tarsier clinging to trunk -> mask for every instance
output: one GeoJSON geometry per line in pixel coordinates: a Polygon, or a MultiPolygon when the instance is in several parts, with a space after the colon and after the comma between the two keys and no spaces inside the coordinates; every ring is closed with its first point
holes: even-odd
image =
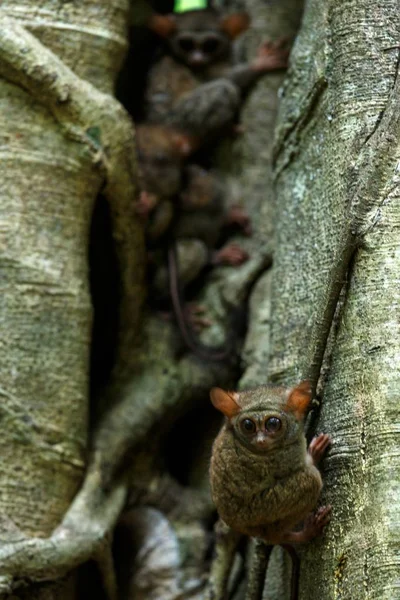
{"type": "Polygon", "coordinates": [[[183,184],[183,173],[185,161],[194,148],[194,140],[181,132],[161,125],[141,124],[136,127],[136,139],[140,193],[137,209],[138,213],[146,220],[146,227],[147,239],[149,244],[158,239],[170,228],[176,207],[178,197],[183,184]]]}
{"type": "MultiPolygon", "coordinates": [[[[212,404],[228,418],[214,443],[210,471],[213,498],[221,518],[235,530],[246,535],[259,537],[273,544],[287,543],[308,540],[319,532],[320,516],[308,524],[305,530],[293,532],[292,528],[309,515],[315,507],[322,488],[321,476],[316,466],[330,442],[329,436],[322,434],[313,440],[307,451],[303,423],[311,398],[311,389],[307,381],[291,389],[265,386],[248,391],[236,392],[226,392],[218,388],[211,389],[212,404]]],[[[330,511],[329,507],[325,509],[325,519],[330,511]]]]}
{"type": "Polygon", "coordinates": [[[168,252],[168,267],[160,259],[152,281],[152,288],[157,298],[163,298],[168,289],[181,334],[187,346],[198,356],[207,360],[226,360],[234,351],[233,339],[218,348],[204,346],[194,337],[193,328],[199,330],[210,322],[203,316],[201,308],[196,305],[191,305],[184,307],[183,294],[185,287],[196,279],[205,267],[221,265],[235,266],[247,261],[248,253],[237,243],[227,242],[220,248],[215,248],[225,226],[236,225],[246,234],[250,234],[250,223],[246,212],[239,206],[228,207],[226,201],[226,190],[220,181],[211,173],[196,165],[191,165],[186,168],[185,177],[186,183],[175,204],[176,213],[170,228],[170,242],[168,252]]]}
{"type": "Polygon", "coordinates": [[[249,25],[249,16],[243,12],[223,17],[216,10],[209,8],[202,10],[196,10],[174,15],[154,15],[148,26],[166,40],[168,47],[168,54],[152,67],[149,74],[145,96],[145,107],[146,119],[151,122],[166,123],[183,129],[199,137],[205,142],[216,138],[223,129],[232,124],[237,114],[246,91],[265,73],[285,67],[288,53],[282,49],[282,43],[265,43],[260,47],[257,57],[248,63],[233,65],[232,43],[249,25]]]}
{"type": "MultiPolygon", "coordinates": [[[[179,196],[176,217],[171,227],[171,238],[175,241],[179,262],[179,280],[182,287],[192,282],[203,268],[207,265],[239,265],[246,261],[248,257],[247,253],[236,243],[227,243],[221,249],[216,249],[222,231],[226,226],[235,225],[239,227],[245,235],[249,235],[251,231],[249,218],[245,210],[239,206],[227,207],[227,191],[221,181],[211,172],[205,170],[197,165],[189,165],[185,170],[185,184],[179,196]]],[[[161,269],[157,277],[159,290],[165,288],[167,281],[167,272],[161,269]]]]}
{"type": "Polygon", "coordinates": [[[284,545],[309,541],[321,533],[330,518],[331,506],[322,507],[313,514],[322,488],[322,481],[317,466],[330,442],[329,436],[323,433],[314,438],[307,450],[304,428],[304,419],[312,397],[310,383],[303,382],[293,388],[263,386],[249,391],[227,392],[214,387],[210,394],[213,405],[225,415],[226,421],[213,445],[210,473],[212,496],[220,517],[234,530],[245,535],[260,538],[269,544],[284,545]],[[304,520],[302,530],[293,530],[304,520]]]}

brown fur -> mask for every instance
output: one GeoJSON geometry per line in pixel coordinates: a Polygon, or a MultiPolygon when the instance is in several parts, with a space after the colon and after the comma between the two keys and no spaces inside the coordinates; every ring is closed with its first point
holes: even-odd
{"type": "Polygon", "coordinates": [[[232,40],[242,33],[249,25],[249,17],[242,12],[222,18],[216,10],[207,9],[186,12],[176,15],[154,16],[148,25],[167,41],[168,47],[168,55],[164,57],[150,69],[145,96],[146,121],[173,125],[198,136],[204,142],[214,138],[234,120],[240,107],[244,93],[264,72],[285,66],[286,54],[277,46],[269,46],[268,60],[265,62],[265,48],[252,63],[232,66],[232,40]],[[206,49],[209,43],[216,45],[214,49],[206,49]],[[189,49],[181,46],[189,43],[189,49]]]}
{"type": "MultiPolygon", "coordinates": [[[[240,407],[240,411],[222,411],[230,415],[215,441],[213,446],[210,473],[213,500],[222,519],[233,529],[243,534],[262,538],[270,543],[282,543],[283,533],[288,532],[315,508],[322,486],[321,476],[307,451],[303,425],[305,402],[296,410],[295,401],[299,398],[304,399],[304,390],[307,384],[301,384],[292,390],[279,387],[263,387],[238,393],[234,400],[240,407]],[[247,441],[240,433],[240,424],[246,418],[265,425],[247,441]],[[266,422],[271,418],[280,419],[282,424],[279,433],[269,434],[265,432],[266,422]],[[256,436],[263,436],[263,448],[255,445],[256,436]]],[[[212,394],[213,402],[220,410],[228,405],[230,393],[214,390],[212,394]],[[217,394],[220,402],[215,402],[217,394]]],[[[312,398],[309,390],[307,406],[312,398]]]]}

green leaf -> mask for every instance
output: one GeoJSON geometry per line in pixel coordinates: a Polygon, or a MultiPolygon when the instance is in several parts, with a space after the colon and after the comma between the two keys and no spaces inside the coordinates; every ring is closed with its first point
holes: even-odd
{"type": "Polygon", "coordinates": [[[176,0],[174,10],[175,13],[180,13],[192,10],[198,10],[207,8],[208,4],[207,0],[176,0]]]}

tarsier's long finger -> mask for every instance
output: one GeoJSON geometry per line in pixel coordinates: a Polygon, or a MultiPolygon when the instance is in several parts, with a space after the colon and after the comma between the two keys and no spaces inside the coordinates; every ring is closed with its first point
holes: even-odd
{"type": "Polygon", "coordinates": [[[279,49],[286,48],[286,47],[291,41],[292,40],[288,37],[283,37],[273,42],[274,48],[279,49]]]}
{"type": "Polygon", "coordinates": [[[288,42],[287,38],[283,38],[273,41],[267,41],[262,43],[259,47],[258,51],[263,54],[267,54],[284,53],[285,55],[289,53],[289,49],[287,47],[287,42],[288,42]]]}
{"type": "Polygon", "coordinates": [[[190,321],[193,328],[196,333],[200,333],[203,329],[210,327],[212,325],[212,321],[210,319],[197,317],[198,318],[194,318],[190,321]]]}
{"type": "Polygon", "coordinates": [[[331,443],[331,437],[327,434],[322,433],[317,436],[313,438],[309,446],[308,451],[316,465],[322,458],[327,449],[331,443]]]}
{"type": "Polygon", "coordinates": [[[225,246],[221,249],[215,253],[213,260],[213,264],[220,264],[233,266],[237,266],[248,260],[249,254],[242,248],[238,244],[232,243],[225,246]]]}
{"type": "Polygon", "coordinates": [[[327,434],[322,433],[312,439],[313,448],[318,451],[325,450],[331,443],[331,437],[327,434]]]}
{"type": "Polygon", "coordinates": [[[332,508],[331,504],[326,506],[320,507],[317,511],[315,515],[315,522],[319,527],[323,527],[330,521],[331,517],[332,508]]]}

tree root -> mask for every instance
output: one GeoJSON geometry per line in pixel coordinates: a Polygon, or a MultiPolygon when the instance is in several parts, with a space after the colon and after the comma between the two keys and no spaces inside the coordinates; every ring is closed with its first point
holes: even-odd
{"type": "MultiPolygon", "coordinates": [[[[168,415],[173,415],[171,422],[194,397],[205,394],[212,385],[224,378],[224,372],[220,365],[216,366],[204,365],[188,358],[176,363],[170,349],[170,325],[149,318],[148,324],[154,328],[151,338],[158,336],[158,346],[152,338],[151,350],[145,351],[142,357],[143,372],[121,391],[122,400],[106,413],[93,440],[93,452],[84,483],[61,523],[48,539],[24,538],[15,542],[11,540],[0,548],[0,593],[8,592],[21,585],[33,582],[51,580],[61,577],[68,571],[91,558],[96,558],[100,566],[104,566],[104,554],[107,550],[108,534],[114,527],[126,503],[128,486],[125,479],[117,478],[124,466],[124,459],[133,446],[145,441],[153,425],[167,420],[168,415]]],[[[102,579],[111,583],[108,589],[112,589],[112,574],[105,572],[102,579]]]]}
{"type": "Polygon", "coordinates": [[[327,274],[327,278],[318,319],[315,323],[312,337],[313,357],[308,370],[303,377],[317,384],[331,327],[342,288],[346,281],[348,269],[355,252],[363,243],[366,236],[379,220],[380,208],[390,192],[390,182],[396,175],[399,160],[400,120],[400,79],[397,68],[395,82],[382,117],[377,127],[364,146],[354,169],[353,179],[349,181],[348,199],[349,215],[341,238],[337,244],[332,268],[327,274]],[[357,184],[353,186],[355,177],[357,184]]]}
{"type": "Polygon", "coordinates": [[[119,264],[122,289],[120,310],[119,351],[125,362],[131,363],[132,347],[136,337],[144,293],[144,269],[145,261],[143,232],[135,211],[136,195],[136,157],[133,124],[128,114],[114,97],[101,92],[91,84],[75,75],[59,58],[19,24],[2,13],[0,8],[0,75],[28,91],[37,101],[48,109],[59,123],[66,136],[82,144],[90,154],[95,168],[103,170],[105,179],[105,194],[110,206],[113,232],[119,264]]]}
{"type": "Polygon", "coordinates": [[[264,587],[265,585],[266,574],[269,558],[273,547],[264,543],[262,540],[255,540],[255,545],[253,557],[249,574],[249,578],[246,593],[246,600],[262,600],[264,587]]]}
{"type": "Polygon", "coordinates": [[[227,526],[223,521],[219,520],[215,526],[216,540],[215,555],[212,563],[208,586],[205,596],[205,600],[224,600],[226,596],[228,581],[237,547],[242,536],[227,526]]]}
{"type": "Polygon", "coordinates": [[[125,503],[127,490],[123,483],[117,484],[107,495],[102,491],[97,474],[94,473],[87,477],[83,487],[74,500],[60,525],[49,538],[23,538],[18,541],[3,543],[0,549],[0,594],[10,593],[17,587],[35,582],[54,580],[61,577],[74,568],[96,555],[100,555],[109,543],[107,534],[115,524],[125,503]]]}
{"type": "Polygon", "coordinates": [[[120,576],[122,597],[140,600],[177,600],[182,598],[182,591],[180,577],[180,569],[181,561],[179,545],[175,532],[166,518],[158,511],[152,508],[143,507],[125,512],[118,526],[116,534],[116,541],[117,563],[120,576]]]}

